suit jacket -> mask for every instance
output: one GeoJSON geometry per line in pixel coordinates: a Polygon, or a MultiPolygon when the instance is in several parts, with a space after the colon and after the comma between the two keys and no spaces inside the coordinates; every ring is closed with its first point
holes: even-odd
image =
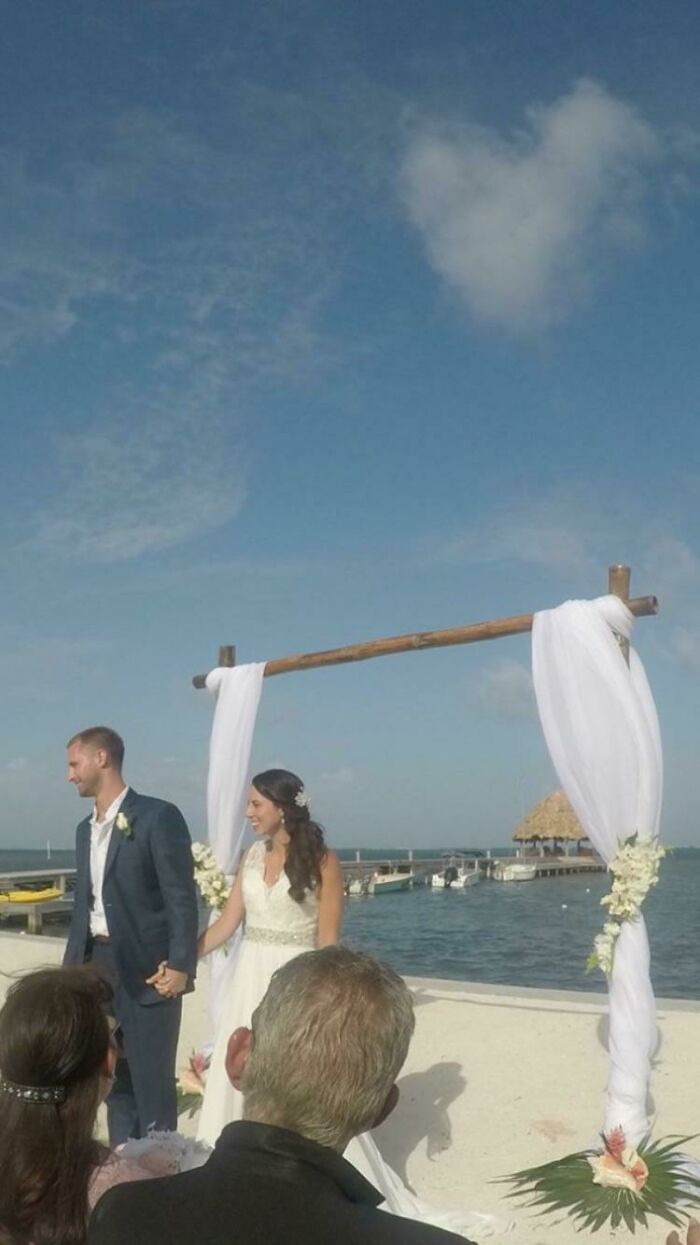
{"type": "MultiPolygon", "coordinates": [[[[196,946],[198,930],[198,905],[189,832],[180,811],[169,802],[140,795],[130,788],[119,809],[129,821],[129,834],[113,828],[106,858],[102,895],[107,924],[121,985],[138,1003],[153,1004],[162,1001],[156,991],[145,983],[163,959],[173,968],[188,973],[192,989],[196,967],[196,946]]],[[[90,869],[90,817],[78,824],[76,835],[76,858],[77,874],[74,904],[64,964],[81,964],[90,953],[90,914],[93,903],[90,869]]]]}
{"type": "Polygon", "coordinates": [[[112,1188],[98,1203],[89,1222],[88,1245],[152,1245],[160,1241],[173,1245],[451,1245],[466,1245],[463,1237],[378,1210],[382,1197],[339,1153],[286,1130],[246,1120],[226,1125],[208,1162],[201,1168],[175,1176],[112,1188]]]}

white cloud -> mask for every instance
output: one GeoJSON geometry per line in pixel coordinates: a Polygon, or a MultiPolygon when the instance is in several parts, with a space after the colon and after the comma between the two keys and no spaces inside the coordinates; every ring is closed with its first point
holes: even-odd
{"type": "Polygon", "coordinates": [[[700,626],[682,626],[674,628],[671,637],[671,648],[673,656],[679,661],[682,666],[694,671],[700,671],[700,626]]]}
{"type": "Polygon", "coordinates": [[[30,763],[28,758],[24,757],[17,757],[7,762],[4,767],[5,771],[13,772],[18,772],[27,768],[30,763]]]}
{"type": "Polygon", "coordinates": [[[672,535],[652,538],[644,554],[642,565],[642,571],[650,586],[648,590],[663,599],[665,609],[686,602],[690,594],[694,594],[700,581],[700,559],[693,549],[684,541],[672,535]]]}
{"type": "Polygon", "coordinates": [[[343,766],[334,770],[322,772],[318,778],[318,783],[334,786],[348,786],[356,782],[356,774],[354,769],[349,766],[343,766]]]}
{"type": "MultiPolygon", "coordinates": [[[[176,545],[230,521],[244,503],[246,466],[240,451],[242,422],[252,417],[259,386],[315,376],[334,358],[321,329],[323,308],[334,287],[334,261],[327,222],[333,204],[314,196],[304,169],[295,165],[280,188],[277,150],[261,152],[254,139],[217,145],[203,140],[185,120],[169,113],[139,109],[60,130],[61,159],[37,173],[11,150],[0,150],[4,194],[0,212],[0,360],[10,364],[27,351],[72,336],[78,358],[86,336],[105,362],[106,377],[128,357],[132,384],[106,383],[94,392],[92,408],[72,416],[70,436],[55,423],[53,492],[46,491],[21,530],[26,544],[53,555],[112,563],[176,545]]],[[[255,131],[255,111],[280,105],[272,93],[252,108],[245,124],[255,131]]]]}
{"type": "Polygon", "coordinates": [[[402,165],[402,195],[410,218],[422,236],[431,263],[479,321],[516,330],[535,328],[560,320],[586,296],[614,252],[645,237],[644,200],[649,188],[649,171],[661,158],[661,139],[633,108],[592,81],[580,80],[569,93],[549,105],[537,105],[527,109],[525,128],[507,137],[476,126],[431,126],[411,136],[402,165]]]}
{"type": "Polygon", "coordinates": [[[79,668],[83,678],[88,674],[94,679],[104,668],[112,647],[106,641],[94,638],[65,638],[58,635],[29,638],[3,631],[0,635],[0,679],[22,684],[39,696],[51,681],[73,676],[74,669],[79,668]],[[34,686],[39,671],[39,683],[34,686]]]}
{"type": "Polygon", "coordinates": [[[550,526],[532,516],[521,523],[516,517],[497,519],[492,523],[478,524],[445,544],[442,551],[443,560],[450,562],[483,563],[514,560],[568,573],[575,567],[586,567],[591,561],[588,532],[571,524],[562,526],[550,526]]]}
{"type": "Polygon", "coordinates": [[[138,417],[135,410],[101,421],[78,438],[59,438],[56,494],[36,516],[33,543],[45,552],[78,559],[103,562],[122,561],[165,548],[202,534],[236,515],[245,499],[243,462],[236,460],[232,434],[220,417],[214,400],[198,385],[180,397],[174,394],[138,417]]]}
{"type": "Polygon", "coordinates": [[[605,527],[604,508],[584,485],[572,479],[566,488],[555,489],[532,498],[515,498],[508,504],[494,509],[443,543],[438,555],[444,562],[479,564],[515,561],[566,574],[573,571],[589,573],[596,565],[595,551],[605,527]]]}
{"type": "Polygon", "coordinates": [[[471,703],[494,716],[512,719],[521,719],[532,718],[536,712],[533,684],[530,670],[524,665],[514,660],[504,659],[481,672],[470,688],[469,697],[471,703]]]}

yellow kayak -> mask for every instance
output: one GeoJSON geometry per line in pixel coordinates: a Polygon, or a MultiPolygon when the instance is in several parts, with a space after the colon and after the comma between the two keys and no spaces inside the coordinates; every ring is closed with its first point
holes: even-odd
{"type": "Polygon", "coordinates": [[[49,887],[42,890],[16,890],[10,891],[0,894],[0,902],[18,903],[39,902],[61,898],[63,893],[57,888],[53,887],[49,887]]]}

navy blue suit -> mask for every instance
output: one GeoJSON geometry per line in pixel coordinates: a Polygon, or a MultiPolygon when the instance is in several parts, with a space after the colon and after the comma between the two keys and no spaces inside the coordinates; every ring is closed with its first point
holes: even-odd
{"type": "Polygon", "coordinates": [[[91,826],[89,816],[78,825],[76,836],[77,877],[73,911],[64,964],[80,964],[88,960],[101,965],[111,976],[115,989],[115,1013],[121,1027],[125,1059],[118,1060],[116,1081],[107,1102],[111,1143],[117,1145],[129,1136],[140,1137],[152,1124],[161,1129],[176,1129],[175,1062],[183,999],[164,999],[145,981],[156,971],[161,961],[188,975],[188,990],[194,987],[198,925],[198,908],[189,832],[180,811],[171,803],[138,794],[130,788],[119,810],[129,821],[129,832],[112,829],[105,866],[102,897],[110,944],[92,941],[89,918],[93,904],[90,867],[91,826]]]}

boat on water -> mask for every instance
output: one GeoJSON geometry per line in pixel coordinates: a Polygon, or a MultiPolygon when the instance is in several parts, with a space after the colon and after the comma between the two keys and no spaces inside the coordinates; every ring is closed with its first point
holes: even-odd
{"type": "Polygon", "coordinates": [[[521,882],[534,880],[537,875],[537,866],[521,860],[500,861],[496,866],[493,873],[494,880],[504,882],[521,882]]]}
{"type": "Polygon", "coordinates": [[[414,876],[412,871],[406,872],[385,872],[377,871],[371,877],[368,884],[368,893],[374,895],[393,892],[410,890],[414,883],[414,876]]]}
{"type": "Polygon", "coordinates": [[[351,896],[362,896],[367,894],[370,880],[367,876],[351,878],[346,885],[345,890],[346,895],[351,896]]]}
{"type": "Polygon", "coordinates": [[[470,868],[465,856],[460,853],[455,852],[444,854],[445,867],[440,871],[431,875],[428,881],[433,888],[454,889],[465,889],[479,883],[481,879],[481,873],[478,862],[475,860],[470,868]]]}

